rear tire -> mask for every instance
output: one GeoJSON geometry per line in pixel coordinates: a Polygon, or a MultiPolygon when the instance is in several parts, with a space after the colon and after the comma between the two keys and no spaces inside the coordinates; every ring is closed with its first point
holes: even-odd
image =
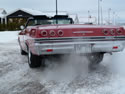
{"type": "Polygon", "coordinates": [[[32,68],[37,68],[41,66],[41,60],[40,56],[35,55],[34,56],[28,48],[28,63],[31,69],[32,68]]]}
{"type": "Polygon", "coordinates": [[[89,56],[88,57],[88,58],[90,62],[89,66],[91,69],[95,69],[101,62],[103,60],[104,54],[105,53],[94,53],[89,56]]]}

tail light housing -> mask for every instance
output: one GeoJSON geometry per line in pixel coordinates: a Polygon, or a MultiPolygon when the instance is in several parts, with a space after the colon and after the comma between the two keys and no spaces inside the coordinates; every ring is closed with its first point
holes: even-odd
{"type": "Polygon", "coordinates": [[[54,30],[51,30],[49,33],[50,36],[55,36],[56,34],[54,30]]]}
{"type": "Polygon", "coordinates": [[[41,36],[45,36],[44,37],[48,35],[47,31],[43,30],[42,32],[41,30],[41,36]]]}
{"type": "Polygon", "coordinates": [[[113,29],[111,29],[110,33],[112,34],[110,35],[115,35],[115,30],[113,29]]]}
{"type": "Polygon", "coordinates": [[[59,36],[63,36],[64,34],[65,33],[61,30],[59,30],[58,33],[59,36]]]}
{"type": "Polygon", "coordinates": [[[101,31],[105,34],[103,35],[108,35],[109,34],[108,30],[104,29],[106,30],[101,31]]]}
{"type": "Polygon", "coordinates": [[[122,30],[118,29],[117,30],[117,34],[122,34],[122,30]]]}

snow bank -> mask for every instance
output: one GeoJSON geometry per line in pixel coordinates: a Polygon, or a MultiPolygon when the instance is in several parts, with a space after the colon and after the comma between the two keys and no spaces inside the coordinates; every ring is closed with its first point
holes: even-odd
{"type": "Polygon", "coordinates": [[[0,43],[7,43],[18,39],[18,35],[19,31],[6,31],[4,32],[0,32],[0,43]]]}

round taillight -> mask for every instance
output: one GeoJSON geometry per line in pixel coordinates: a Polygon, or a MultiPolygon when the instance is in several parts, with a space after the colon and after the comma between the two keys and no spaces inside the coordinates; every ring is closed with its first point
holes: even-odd
{"type": "Polygon", "coordinates": [[[43,30],[45,31],[41,31],[41,35],[43,36],[47,36],[47,31],[43,30]]]}
{"type": "Polygon", "coordinates": [[[113,29],[110,31],[112,35],[115,35],[115,30],[113,29]]]}
{"type": "Polygon", "coordinates": [[[122,32],[119,28],[117,31],[118,34],[122,34],[122,32]]]}
{"type": "Polygon", "coordinates": [[[108,30],[104,29],[106,30],[101,31],[106,35],[108,35],[109,31],[108,33],[108,30]]]}
{"type": "Polygon", "coordinates": [[[50,36],[55,36],[56,34],[54,30],[52,30],[49,32],[50,36]]]}
{"type": "Polygon", "coordinates": [[[64,34],[65,33],[61,30],[59,30],[58,33],[59,36],[63,36],[64,34]]]}

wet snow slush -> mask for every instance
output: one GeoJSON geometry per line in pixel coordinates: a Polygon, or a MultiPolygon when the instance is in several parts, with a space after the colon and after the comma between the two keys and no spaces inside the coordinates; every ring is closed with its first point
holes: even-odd
{"type": "Polygon", "coordinates": [[[19,46],[17,40],[17,31],[13,32],[1,32],[0,35],[0,94],[125,94],[125,51],[117,53],[113,53],[113,55],[106,54],[103,61],[102,62],[98,67],[97,69],[92,71],[88,69],[88,62],[89,62],[86,58],[86,57],[74,55],[66,56],[63,57],[58,60],[54,58],[49,58],[44,62],[46,62],[48,66],[46,68],[30,69],[27,63],[27,56],[24,56],[20,55],[20,51],[19,46]]]}

